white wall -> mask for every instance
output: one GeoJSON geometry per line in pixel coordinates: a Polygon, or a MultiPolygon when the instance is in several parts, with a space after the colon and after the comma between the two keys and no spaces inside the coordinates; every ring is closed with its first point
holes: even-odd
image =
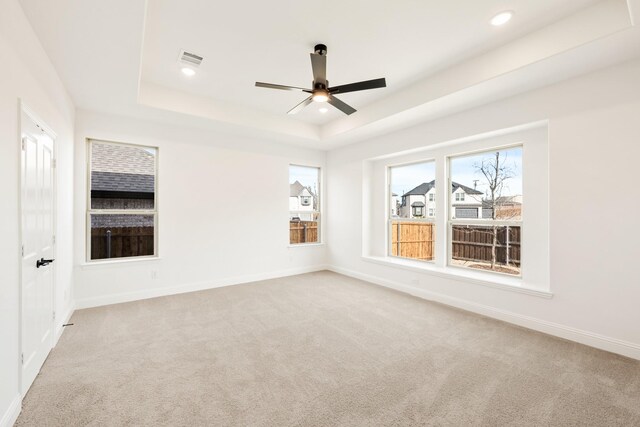
{"type": "Polygon", "coordinates": [[[56,276],[56,332],[59,336],[62,324],[71,308],[72,292],[72,243],[73,135],[74,107],[56,73],[34,34],[17,1],[13,0],[0,0],[0,95],[0,191],[3,207],[0,213],[0,299],[0,425],[11,422],[20,407],[19,384],[19,306],[20,226],[18,205],[19,197],[19,143],[20,137],[19,98],[57,133],[57,156],[58,160],[57,177],[58,187],[57,210],[57,249],[55,266],[56,276]]]}
{"type": "MultiPolygon", "coordinates": [[[[640,359],[640,288],[636,266],[639,253],[636,245],[640,238],[640,229],[631,223],[632,217],[621,217],[619,209],[614,209],[628,192],[628,183],[638,183],[637,165],[640,154],[640,61],[635,61],[529,93],[329,152],[327,158],[329,264],[338,271],[450,304],[635,357],[640,359]],[[361,256],[370,239],[361,231],[371,228],[372,219],[363,217],[364,227],[356,227],[344,217],[344,212],[351,212],[359,219],[370,200],[352,196],[375,184],[383,195],[385,186],[371,177],[367,159],[533,122],[549,120],[551,291],[555,294],[551,299],[485,286],[472,282],[410,269],[366,262],[361,256]]],[[[636,198],[628,199],[625,212],[636,212],[640,207],[636,198]]]]}
{"type": "Polygon", "coordinates": [[[260,140],[254,140],[207,131],[90,112],[79,111],[76,120],[76,146],[75,227],[75,293],[77,306],[86,307],[174,293],[316,270],[325,266],[325,245],[289,247],[289,163],[324,167],[326,153],[260,140]],[[91,138],[159,147],[158,203],[159,213],[159,260],[119,262],[108,264],[86,264],[85,259],[86,156],[86,138],[91,138]]]}

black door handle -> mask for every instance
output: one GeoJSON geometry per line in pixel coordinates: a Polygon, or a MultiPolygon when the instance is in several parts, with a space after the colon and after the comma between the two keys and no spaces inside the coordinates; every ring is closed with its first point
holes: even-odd
{"type": "Polygon", "coordinates": [[[46,259],[42,258],[39,260],[37,260],[36,265],[37,268],[41,268],[39,267],[44,266],[51,264],[49,263],[56,261],[53,259],[46,259]]]}

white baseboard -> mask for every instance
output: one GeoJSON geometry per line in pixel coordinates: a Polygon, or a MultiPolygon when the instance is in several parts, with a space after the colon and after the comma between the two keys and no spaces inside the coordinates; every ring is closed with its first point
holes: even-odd
{"type": "MultiPolygon", "coordinates": [[[[324,270],[328,270],[375,284],[400,291],[424,299],[437,302],[493,318],[604,350],[640,360],[640,345],[590,332],[568,326],[523,315],[435,292],[410,286],[399,282],[384,279],[337,266],[317,265],[258,274],[241,276],[215,280],[198,282],[174,286],[76,300],[75,308],[80,309],[133,301],[234,285],[307,273],[324,270]]],[[[71,309],[69,315],[73,313],[71,309]]]]}
{"type": "Polygon", "coordinates": [[[0,427],[12,427],[16,421],[21,411],[22,398],[19,393],[13,400],[12,402],[5,412],[0,420],[0,427]]]}
{"type": "Polygon", "coordinates": [[[216,288],[246,283],[314,272],[328,269],[327,265],[317,265],[257,274],[241,276],[191,283],[173,286],[109,295],[91,298],[79,299],[75,301],[75,305],[76,309],[82,309],[139,300],[184,293],[216,288]]]}
{"type": "Polygon", "coordinates": [[[493,318],[541,332],[628,357],[640,360],[640,345],[563,325],[507,311],[446,295],[439,293],[417,288],[398,282],[384,279],[336,266],[329,266],[327,270],[396,290],[424,299],[437,302],[493,318]]]}
{"type": "Polygon", "coordinates": [[[56,329],[55,333],[54,342],[53,346],[55,347],[57,344],[61,336],[64,331],[64,327],[62,325],[69,323],[69,321],[75,310],[75,304],[72,303],[63,317],[61,322],[60,323],[56,325],[56,329]]]}

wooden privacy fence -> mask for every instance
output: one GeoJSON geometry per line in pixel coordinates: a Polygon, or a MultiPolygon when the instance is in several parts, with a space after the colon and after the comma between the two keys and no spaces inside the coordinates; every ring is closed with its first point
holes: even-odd
{"type": "Polygon", "coordinates": [[[91,228],[91,259],[102,259],[150,255],[154,254],[154,227],[113,227],[111,228],[91,228]]]}
{"type": "Polygon", "coordinates": [[[392,221],[392,234],[391,238],[392,244],[392,255],[409,258],[424,260],[432,260],[434,256],[434,225],[431,223],[427,223],[404,221],[392,221]]]}
{"type": "MultiPolygon", "coordinates": [[[[405,221],[392,221],[391,239],[392,255],[421,260],[432,260],[434,256],[435,227],[434,223],[405,221]]],[[[453,225],[452,230],[452,259],[459,260],[485,262],[491,262],[492,233],[492,226],[453,225]]],[[[509,265],[520,265],[521,230],[519,226],[497,226],[497,233],[496,260],[498,264],[509,265]]]]}
{"type": "Polygon", "coordinates": [[[309,243],[314,243],[318,242],[318,221],[290,221],[290,244],[309,243]]]}
{"type": "MultiPolygon", "coordinates": [[[[458,260],[491,262],[491,256],[493,233],[493,226],[480,226],[456,225],[452,227],[452,258],[458,260]]],[[[497,230],[496,263],[504,265],[520,265],[521,239],[521,228],[518,226],[496,226],[497,230]]]]}

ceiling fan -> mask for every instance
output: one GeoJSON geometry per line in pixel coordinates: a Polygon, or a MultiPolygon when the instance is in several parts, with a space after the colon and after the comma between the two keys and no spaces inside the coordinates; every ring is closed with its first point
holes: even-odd
{"type": "Polygon", "coordinates": [[[254,86],[274,89],[305,92],[311,95],[287,112],[290,114],[296,114],[312,102],[327,102],[347,115],[354,113],[355,109],[334,96],[336,94],[386,87],[386,83],[385,78],[381,78],[342,85],[333,87],[329,87],[329,83],[326,77],[326,61],[327,47],[323,44],[317,44],[314,49],[315,53],[310,53],[313,75],[312,89],[307,89],[296,87],[259,82],[256,82],[254,86]]]}

